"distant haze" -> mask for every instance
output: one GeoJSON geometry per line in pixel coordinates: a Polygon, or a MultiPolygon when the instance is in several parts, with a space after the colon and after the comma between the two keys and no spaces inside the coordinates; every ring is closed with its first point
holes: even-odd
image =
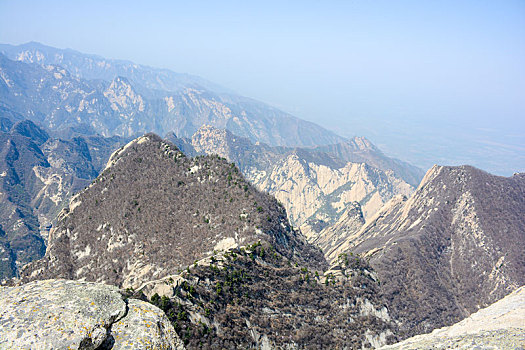
{"type": "Polygon", "coordinates": [[[87,1],[5,1],[0,1],[0,42],[16,44],[32,41],[107,57],[127,59],[140,63],[198,75],[245,95],[273,105],[298,117],[315,122],[344,136],[362,135],[368,137],[387,153],[425,168],[435,164],[470,164],[497,174],[509,175],[516,171],[525,171],[525,1],[266,1],[255,4],[250,1],[87,1]]]}

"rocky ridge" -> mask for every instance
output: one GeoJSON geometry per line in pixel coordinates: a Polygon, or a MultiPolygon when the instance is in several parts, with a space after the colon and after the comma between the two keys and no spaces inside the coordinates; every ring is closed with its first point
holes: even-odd
{"type": "Polygon", "coordinates": [[[162,135],[174,131],[178,136],[190,137],[201,125],[210,124],[249,138],[254,142],[260,141],[275,145],[312,146],[334,143],[345,139],[315,124],[302,120],[263,103],[230,93],[202,79],[137,65],[130,62],[106,60],[102,58],[70,52],[36,44],[16,47],[3,44],[0,49],[12,59],[0,53],[0,104],[49,129],[60,132],[70,127],[84,127],[105,136],[133,137],[148,132],[155,132],[162,135]]]}
{"type": "Polygon", "coordinates": [[[390,312],[403,323],[401,328],[409,335],[421,333],[456,322],[482,307],[494,302],[525,283],[525,253],[522,248],[525,243],[525,223],[522,216],[525,211],[525,177],[522,173],[508,178],[495,176],[469,166],[452,167],[434,166],[426,175],[419,187],[411,197],[395,197],[360,229],[351,231],[347,237],[331,248],[329,259],[335,260],[342,251],[366,256],[373,268],[377,271],[383,292],[389,300],[390,312]]]}
{"type": "MultiPolygon", "coordinates": [[[[220,130],[210,126],[202,126],[192,137],[190,145],[188,140],[178,139],[172,134],[169,139],[198,154],[217,154],[237,164],[244,175],[260,190],[274,195],[285,207],[292,224],[299,227],[309,239],[315,239],[321,229],[337,221],[355,200],[360,203],[365,218],[371,217],[384,203],[397,194],[409,195],[413,191],[413,187],[395,175],[393,170],[386,167],[387,160],[382,161],[381,168],[375,168],[365,163],[352,163],[345,160],[351,158],[378,163],[377,158],[387,158],[376,150],[366,139],[357,138],[346,147],[333,147],[344,159],[339,158],[333,154],[320,151],[320,146],[316,149],[273,147],[261,143],[253,144],[248,139],[234,135],[226,130],[220,130]],[[345,149],[344,155],[341,149],[345,149]]],[[[411,168],[405,166],[404,171],[409,173],[411,168]]],[[[417,176],[417,172],[412,172],[412,178],[417,176]]],[[[332,149],[326,146],[327,152],[332,149]]]]}
{"type": "Polygon", "coordinates": [[[324,274],[328,266],[319,250],[307,243],[298,231],[294,231],[288,223],[285,211],[273,198],[256,190],[245,180],[234,165],[216,156],[201,156],[191,159],[186,157],[173,145],[152,134],[148,134],[131,142],[113,154],[105,169],[93,184],[71,200],[69,209],[64,210],[50,234],[48,248],[43,259],[30,264],[22,272],[22,282],[35,279],[56,278],[82,279],[113,284],[126,288],[126,295],[149,300],[165,312],[177,334],[188,348],[248,348],[275,347],[304,348],[311,344],[353,348],[372,348],[398,340],[397,326],[381,296],[376,274],[366,263],[358,258],[339,262],[324,274]]]}

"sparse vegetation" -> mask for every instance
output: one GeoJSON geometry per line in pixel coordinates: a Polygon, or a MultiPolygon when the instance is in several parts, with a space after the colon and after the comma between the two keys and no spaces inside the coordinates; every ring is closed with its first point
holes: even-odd
{"type": "MultiPolygon", "coordinates": [[[[320,273],[310,271],[309,267],[294,267],[289,260],[276,252],[274,247],[262,241],[258,241],[243,248],[225,252],[212,260],[210,266],[198,266],[185,275],[185,280],[177,287],[176,296],[165,311],[180,336],[189,348],[250,348],[258,346],[249,334],[251,329],[268,336],[275,345],[281,347],[293,343],[311,347],[337,347],[361,348],[363,334],[368,329],[383,330],[393,326],[373,316],[361,316],[359,307],[340,309],[338,303],[342,300],[355,301],[357,297],[366,298],[375,303],[379,300],[377,286],[373,280],[356,272],[342,281],[331,274],[327,279],[329,286],[315,283],[320,273]],[[220,324],[220,334],[216,329],[212,324],[220,324]],[[195,316],[184,318],[180,316],[190,314],[195,316]],[[364,284],[367,288],[353,288],[364,284]],[[247,319],[252,327],[247,327],[247,319]]],[[[155,297],[150,301],[161,308],[166,305],[161,298],[155,297]]]]}

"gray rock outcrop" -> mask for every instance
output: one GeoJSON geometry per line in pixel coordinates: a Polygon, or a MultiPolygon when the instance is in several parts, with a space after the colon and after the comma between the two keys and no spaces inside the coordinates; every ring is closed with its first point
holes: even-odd
{"type": "Polygon", "coordinates": [[[65,280],[46,280],[32,282],[21,286],[0,288],[0,349],[183,349],[184,347],[168,319],[160,309],[148,303],[138,300],[124,298],[117,287],[94,283],[65,280]]]}

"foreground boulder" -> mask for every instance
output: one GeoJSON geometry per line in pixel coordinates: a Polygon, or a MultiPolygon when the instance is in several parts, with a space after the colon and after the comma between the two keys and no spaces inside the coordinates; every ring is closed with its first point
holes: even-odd
{"type": "Polygon", "coordinates": [[[478,348],[489,349],[521,349],[525,347],[525,286],[522,286],[508,296],[486,308],[479,311],[453,326],[438,329],[429,334],[415,336],[404,341],[390,346],[386,346],[382,349],[459,349],[474,349],[478,348]]]}
{"type": "Polygon", "coordinates": [[[163,312],[151,304],[138,300],[125,298],[116,287],[101,284],[64,280],[44,280],[13,287],[0,288],[0,349],[162,349],[184,349],[183,345],[163,312]]]}

